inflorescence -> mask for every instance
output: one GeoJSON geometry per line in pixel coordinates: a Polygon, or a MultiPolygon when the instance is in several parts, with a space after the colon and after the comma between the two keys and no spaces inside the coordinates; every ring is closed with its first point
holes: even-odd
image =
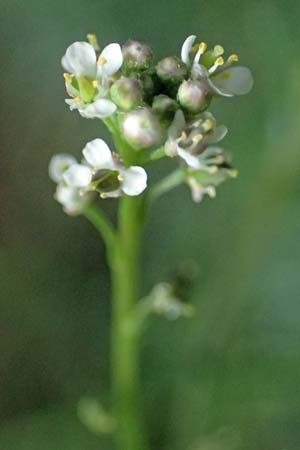
{"type": "Polygon", "coordinates": [[[135,196],[140,194],[147,188],[147,175],[144,166],[166,156],[177,160],[184,181],[189,185],[194,201],[200,202],[205,194],[214,198],[218,184],[230,177],[234,177],[237,173],[231,166],[223,149],[215,145],[227,135],[227,128],[223,125],[218,125],[215,118],[208,110],[213,99],[218,96],[229,97],[248,93],[254,84],[249,68],[236,65],[238,58],[234,53],[225,59],[223,47],[219,44],[209,49],[204,42],[196,43],[196,35],[189,36],[182,45],[180,58],[176,56],[168,56],[155,63],[152,50],[148,45],[132,40],[121,46],[115,42],[100,49],[96,36],[89,34],[87,42],[76,42],[69,46],[62,60],[66,90],[70,98],[65,99],[71,110],[77,110],[82,117],[101,119],[112,133],[116,144],[115,152],[101,139],[95,139],[85,145],[81,164],[70,154],[58,154],[52,158],[49,168],[50,177],[57,185],[55,197],[68,214],[78,214],[93,197],[93,193],[98,193],[102,199],[124,195],[135,196]]]}

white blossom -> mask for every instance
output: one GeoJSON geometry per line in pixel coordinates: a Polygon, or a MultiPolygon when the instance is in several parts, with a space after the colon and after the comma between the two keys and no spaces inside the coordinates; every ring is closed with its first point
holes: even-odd
{"type": "Polygon", "coordinates": [[[63,175],[64,171],[68,169],[69,167],[75,163],[76,163],[76,159],[71,155],[63,153],[62,154],[58,154],[52,157],[49,164],[49,175],[52,180],[57,183],[61,182],[62,180],[63,175]]]}
{"type": "Polygon", "coordinates": [[[196,39],[196,35],[191,35],[183,43],[181,51],[181,59],[190,69],[191,77],[195,79],[205,80],[213,93],[223,96],[230,97],[236,95],[243,95],[248,93],[253,87],[253,78],[250,70],[246,67],[239,66],[231,67],[233,63],[238,61],[237,55],[233,54],[225,62],[223,57],[224,49],[220,46],[216,46],[214,49],[215,58],[209,68],[200,63],[202,55],[206,52],[207,46],[204,42],[200,43],[194,52],[194,44],[196,39]],[[194,58],[190,58],[192,53],[194,53],[194,58]]]}
{"type": "Polygon", "coordinates": [[[147,185],[147,175],[144,169],[138,166],[125,167],[122,163],[117,155],[113,154],[106,143],[101,139],[95,139],[86,145],[82,152],[84,157],[84,164],[73,164],[63,175],[64,182],[69,186],[80,189],[84,192],[93,191],[99,191],[101,198],[112,197],[117,197],[123,195],[135,196],[141,194],[145,189],[147,185]]]}
{"type": "Polygon", "coordinates": [[[67,73],[64,74],[65,79],[66,89],[71,98],[66,100],[71,110],[77,109],[82,116],[86,118],[104,118],[113,114],[116,110],[116,106],[108,97],[109,89],[113,75],[119,70],[123,62],[123,58],[120,45],[116,43],[110,44],[103,49],[98,58],[94,47],[90,44],[86,42],[76,42],[69,46],[65,54],[62,59],[62,64],[67,73]]]}
{"type": "Polygon", "coordinates": [[[71,155],[63,153],[52,156],[49,165],[49,176],[57,185],[56,191],[54,197],[59,203],[63,205],[63,208],[66,213],[72,215],[79,214],[82,210],[82,209],[89,199],[89,195],[82,195],[79,188],[70,186],[65,183],[64,178],[64,173],[69,170],[75,165],[77,165],[77,160],[71,155]]]}
{"type": "Polygon", "coordinates": [[[213,152],[208,151],[210,144],[214,144],[222,140],[228,132],[227,128],[223,125],[217,125],[214,116],[208,112],[203,113],[201,117],[188,124],[181,110],[177,110],[174,119],[168,131],[168,139],[165,145],[165,150],[168,156],[172,157],[177,156],[189,167],[193,169],[201,169],[209,171],[213,170],[210,166],[215,162],[215,158],[207,158],[207,156],[213,152]]]}

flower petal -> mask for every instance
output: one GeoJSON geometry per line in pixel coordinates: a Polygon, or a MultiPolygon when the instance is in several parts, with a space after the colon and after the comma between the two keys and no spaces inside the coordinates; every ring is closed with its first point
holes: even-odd
{"type": "Polygon", "coordinates": [[[71,187],[64,184],[59,184],[56,189],[55,198],[59,203],[63,205],[64,211],[68,214],[78,214],[81,210],[87,199],[82,197],[79,192],[78,188],[71,187]]]}
{"type": "Polygon", "coordinates": [[[208,147],[201,153],[200,158],[203,159],[215,157],[219,155],[224,153],[224,151],[222,148],[213,146],[209,146],[211,147],[208,147]]]}
{"type": "Polygon", "coordinates": [[[76,160],[72,155],[61,153],[63,154],[58,154],[52,157],[49,164],[49,175],[52,180],[57,183],[61,182],[62,180],[63,174],[71,165],[76,164],[76,160]]]}
{"type": "Polygon", "coordinates": [[[221,72],[211,78],[211,81],[214,87],[216,92],[222,95],[226,96],[241,95],[247,94],[253,87],[253,79],[251,71],[246,67],[232,67],[221,72]]]}
{"type": "Polygon", "coordinates": [[[183,62],[184,63],[188,65],[190,64],[190,59],[189,55],[192,49],[194,43],[196,39],[196,35],[192,35],[187,38],[186,39],[183,44],[181,50],[181,59],[183,62]]]}
{"type": "Polygon", "coordinates": [[[92,176],[92,172],[90,168],[84,165],[80,164],[73,164],[63,175],[63,179],[68,186],[80,188],[86,187],[90,184],[92,176]]]}
{"type": "Polygon", "coordinates": [[[65,69],[70,73],[78,76],[82,75],[94,79],[96,76],[96,72],[97,68],[96,63],[96,54],[94,49],[89,43],[85,42],[75,42],[68,47],[65,54],[62,59],[62,64],[65,69]]]}
{"type": "Polygon", "coordinates": [[[105,141],[101,139],[94,139],[86,144],[82,152],[87,162],[93,167],[99,169],[101,168],[106,169],[112,168],[113,164],[112,155],[111,151],[105,141]]]}
{"type": "Polygon", "coordinates": [[[218,125],[218,126],[214,128],[214,129],[210,135],[208,135],[207,142],[210,143],[216,143],[222,140],[226,135],[228,131],[227,127],[223,125],[218,125]]]}
{"type": "Polygon", "coordinates": [[[98,65],[98,70],[100,77],[104,72],[104,75],[111,76],[119,70],[123,63],[123,58],[122,51],[120,45],[116,43],[113,43],[106,46],[101,53],[99,60],[103,59],[104,63],[98,65]]]}
{"type": "Polygon", "coordinates": [[[194,169],[199,169],[203,166],[202,165],[198,158],[195,156],[186,151],[179,147],[177,149],[177,153],[179,157],[185,161],[188,166],[194,169]]]}
{"type": "Polygon", "coordinates": [[[109,116],[113,114],[116,110],[116,106],[111,100],[107,99],[100,99],[84,107],[79,108],[79,111],[83,118],[104,118],[109,116]]]}
{"type": "Polygon", "coordinates": [[[141,167],[137,166],[131,166],[131,167],[121,172],[121,176],[123,176],[122,190],[126,194],[130,196],[135,196],[140,194],[146,189],[147,183],[147,174],[145,170],[141,167]]]}

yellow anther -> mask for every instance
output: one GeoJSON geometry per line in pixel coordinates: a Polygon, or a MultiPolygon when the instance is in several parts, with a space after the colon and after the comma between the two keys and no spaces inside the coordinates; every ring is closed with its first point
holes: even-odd
{"type": "Polygon", "coordinates": [[[120,173],[117,177],[118,181],[123,182],[124,180],[124,178],[120,173]]]}
{"type": "Polygon", "coordinates": [[[198,144],[201,140],[202,142],[203,136],[202,134],[201,134],[197,134],[199,135],[195,135],[192,139],[193,143],[198,144]]]}
{"type": "Polygon", "coordinates": [[[213,63],[217,66],[220,66],[224,64],[224,60],[222,56],[219,56],[215,61],[215,63],[213,63]]]}
{"type": "Polygon", "coordinates": [[[202,124],[203,120],[204,119],[198,119],[198,120],[192,123],[192,127],[195,128],[197,128],[202,124]]]}
{"type": "Polygon", "coordinates": [[[94,80],[93,79],[92,84],[95,89],[97,87],[99,82],[97,81],[99,80],[94,80]]]}
{"type": "Polygon", "coordinates": [[[214,48],[214,53],[217,57],[220,56],[224,54],[224,48],[220,45],[216,45],[214,48]]]}
{"type": "Polygon", "coordinates": [[[209,118],[205,120],[203,124],[203,129],[207,132],[211,130],[214,126],[214,121],[211,119],[209,118]]]}
{"type": "Polygon", "coordinates": [[[209,166],[207,170],[208,170],[209,173],[213,174],[217,172],[218,171],[218,167],[214,165],[210,166],[209,166]]]}
{"type": "Polygon", "coordinates": [[[181,134],[180,138],[186,140],[187,139],[187,135],[185,131],[184,130],[181,134]]]}
{"type": "Polygon", "coordinates": [[[72,76],[68,73],[64,73],[63,75],[65,80],[69,82],[73,81],[72,80],[72,76]]]}
{"type": "Polygon", "coordinates": [[[207,44],[205,42],[201,42],[198,47],[198,50],[200,54],[203,54],[206,50],[207,48],[207,44]]]}
{"type": "Polygon", "coordinates": [[[100,56],[98,60],[98,65],[103,65],[107,63],[107,60],[102,56],[100,56]]]}
{"type": "Polygon", "coordinates": [[[75,97],[74,100],[75,103],[80,104],[81,102],[82,101],[80,97],[75,97]]]}
{"type": "Polygon", "coordinates": [[[233,54],[229,56],[228,61],[228,62],[232,63],[230,62],[237,62],[239,59],[237,54],[233,54]]]}

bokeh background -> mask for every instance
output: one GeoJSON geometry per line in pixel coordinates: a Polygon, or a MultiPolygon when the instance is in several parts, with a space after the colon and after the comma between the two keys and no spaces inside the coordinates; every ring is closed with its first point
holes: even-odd
{"type": "MultiPolygon", "coordinates": [[[[143,255],[143,292],[147,293],[153,284],[165,280],[186,260],[197,260],[199,268],[190,296],[197,309],[195,319],[168,324],[162,319],[153,320],[143,340],[142,349],[143,380],[147,420],[153,448],[160,450],[300,450],[300,350],[299,346],[300,284],[299,279],[300,257],[299,223],[300,215],[300,3],[296,0],[171,0],[64,0],[1,0],[0,101],[1,124],[0,231],[1,314],[0,323],[0,450],[111,450],[110,438],[91,434],[78,420],[76,410],[78,400],[87,394],[108,405],[109,281],[103,245],[93,228],[84,219],[66,217],[52,197],[54,186],[48,179],[47,167],[50,156],[59,151],[79,153],[86,141],[107,134],[99,121],[81,119],[78,114],[69,112],[64,103],[65,94],[60,59],[67,46],[75,40],[83,40],[87,32],[96,32],[103,43],[134,38],[152,43],[157,56],[178,53],[185,37],[193,33],[211,44],[222,43],[228,51],[239,53],[241,62],[253,68],[255,87],[251,95],[226,101],[216,101],[212,110],[231,130],[224,144],[231,151],[240,177],[220,187],[217,198],[198,205],[192,203],[188,189],[179,188],[157,203],[147,225],[143,255]]],[[[112,200],[104,205],[110,215],[116,207],[112,200]]],[[[167,170],[163,163],[157,171],[167,170]]]]}

